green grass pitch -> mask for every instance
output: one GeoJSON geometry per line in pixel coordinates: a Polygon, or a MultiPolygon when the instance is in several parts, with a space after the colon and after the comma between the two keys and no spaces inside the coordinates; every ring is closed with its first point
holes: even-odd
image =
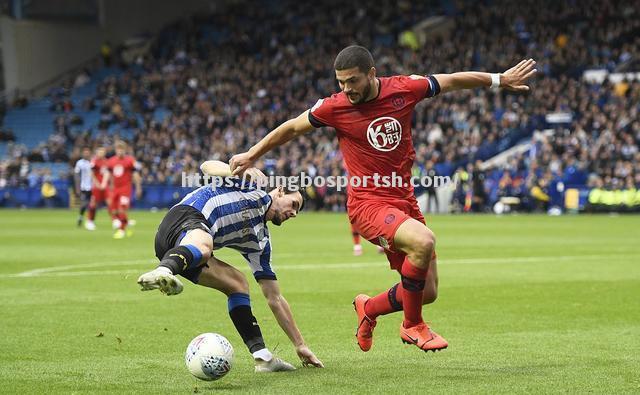
{"type": "MultiPolygon", "coordinates": [[[[379,318],[372,351],[361,353],[354,340],[355,320],[351,302],[356,293],[378,293],[399,279],[369,244],[362,257],[352,257],[350,230],[345,215],[306,213],[279,228],[272,225],[274,262],[282,287],[308,344],[325,363],[326,369],[299,368],[296,372],[265,375],[253,374],[252,361],[228,317],[224,294],[188,283],[180,296],[167,297],[155,292],[141,293],[135,282],[140,273],[154,267],[153,238],[163,213],[132,212],[137,224],[133,238],[113,240],[104,210],[100,212],[95,233],[75,228],[75,211],[0,211],[0,392],[5,393],[227,393],[321,394],[330,393],[640,393],[640,216],[575,216],[437,216],[427,219],[438,238],[440,292],[438,301],[425,309],[425,317],[451,344],[444,352],[426,354],[401,342],[397,332],[402,313],[379,318]],[[236,354],[233,370],[219,382],[199,382],[185,370],[183,355],[188,342],[201,332],[220,332],[233,343],[236,354]]],[[[290,343],[273,318],[252,278],[252,303],[269,347],[282,357],[300,366],[290,343]]],[[[218,255],[249,274],[240,254],[223,250],[218,255]]]]}

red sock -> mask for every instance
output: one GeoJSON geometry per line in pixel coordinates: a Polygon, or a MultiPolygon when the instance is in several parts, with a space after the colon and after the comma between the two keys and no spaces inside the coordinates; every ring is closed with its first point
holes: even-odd
{"type": "Polygon", "coordinates": [[[96,212],[96,208],[94,207],[89,207],[88,214],[87,216],[89,221],[94,221],[96,212]]]}
{"type": "Polygon", "coordinates": [[[121,222],[120,227],[120,229],[124,230],[126,228],[128,221],[128,219],[126,211],[122,211],[119,215],[118,217],[121,222]]]}
{"type": "Polygon", "coordinates": [[[404,315],[404,320],[403,325],[406,327],[411,327],[423,322],[422,315],[422,302],[427,270],[416,267],[406,257],[401,268],[402,286],[402,299],[404,315]]]}
{"type": "Polygon", "coordinates": [[[369,318],[374,319],[378,316],[383,315],[402,310],[402,286],[399,282],[389,289],[369,299],[365,305],[365,313],[369,318]]]}
{"type": "Polygon", "coordinates": [[[360,244],[360,234],[354,231],[352,232],[353,244],[356,245],[360,244]]]}

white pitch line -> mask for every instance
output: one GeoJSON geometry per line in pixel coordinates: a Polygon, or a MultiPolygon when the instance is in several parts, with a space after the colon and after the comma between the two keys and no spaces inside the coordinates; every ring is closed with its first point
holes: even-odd
{"type": "Polygon", "coordinates": [[[126,266],[136,264],[151,264],[158,261],[156,260],[139,260],[132,260],[115,262],[111,261],[107,262],[96,262],[92,263],[68,265],[60,266],[54,266],[36,269],[31,270],[15,274],[16,277],[31,277],[40,275],[52,272],[58,272],[71,269],[82,269],[98,267],[113,266],[126,266]]]}
{"type": "MultiPolygon", "coordinates": [[[[110,267],[140,265],[150,265],[158,260],[130,260],[117,262],[99,262],[71,265],[46,267],[13,274],[1,274],[0,278],[54,277],[81,276],[114,275],[120,275],[142,273],[138,269],[119,270],[79,271],[65,271],[71,269],[83,269],[99,267],[110,267]]],[[[635,257],[637,254],[623,254],[609,255],[599,254],[597,255],[577,255],[555,256],[478,258],[464,258],[444,260],[439,260],[439,265],[464,264],[522,264],[540,262],[548,262],[567,261],[579,259],[586,260],[613,259],[618,258],[635,257]]],[[[274,265],[274,270],[278,271],[295,270],[317,270],[354,269],[372,267],[388,268],[387,262],[383,259],[376,261],[352,262],[344,262],[325,264],[310,264],[274,265]]],[[[249,271],[247,267],[241,267],[240,270],[249,271]]]]}

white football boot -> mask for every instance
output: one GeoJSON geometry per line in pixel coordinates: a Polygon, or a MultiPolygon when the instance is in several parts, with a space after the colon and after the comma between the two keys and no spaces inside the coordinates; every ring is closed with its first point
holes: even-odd
{"type": "Polygon", "coordinates": [[[283,360],[274,356],[268,361],[258,358],[254,358],[255,364],[255,372],[258,373],[281,372],[297,370],[294,366],[283,360]]]}
{"type": "Polygon", "coordinates": [[[181,293],[183,289],[183,285],[179,279],[171,273],[169,269],[165,267],[159,267],[151,271],[143,274],[138,278],[137,282],[140,286],[142,291],[146,291],[158,289],[164,294],[169,296],[181,293]]]}

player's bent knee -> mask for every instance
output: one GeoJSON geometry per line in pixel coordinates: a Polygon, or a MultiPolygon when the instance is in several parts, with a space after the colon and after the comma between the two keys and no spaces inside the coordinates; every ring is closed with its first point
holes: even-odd
{"type": "Polygon", "coordinates": [[[421,244],[422,250],[426,255],[430,262],[432,257],[434,249],[435,249],[436,239],[435,235],[432,231],[427,228],[425,233],[421,240],[421,244]]]}
{"type": "Polygon", "coordinates": [[[196,247],[201,252],[202,256],[202,260],[207,261],[212,254],[212,248],[209,246],[205,244],[197,244],[196,247]]]}
{"type": "Polygon", "coordinates": [[[205,263],[212,255],[213,250],[212,241],[210,235],[204,232],[196,230],[191,232],[199,232],[204,234],[203,235],[190,233],[185,236],[180,243],[180,245],[190,245],[196,248],[201,254],[201,264],[203,260],[205,263]]]}
{"type": "Polygon", "coordinates": [[[409,255],[414,257],[417,261],[422,262],[426,265],[430,262],[431,257],[435,248],[435,235],[430,230],[426,229],[424,233],[415,238],[410,249],[409,255]]]}

